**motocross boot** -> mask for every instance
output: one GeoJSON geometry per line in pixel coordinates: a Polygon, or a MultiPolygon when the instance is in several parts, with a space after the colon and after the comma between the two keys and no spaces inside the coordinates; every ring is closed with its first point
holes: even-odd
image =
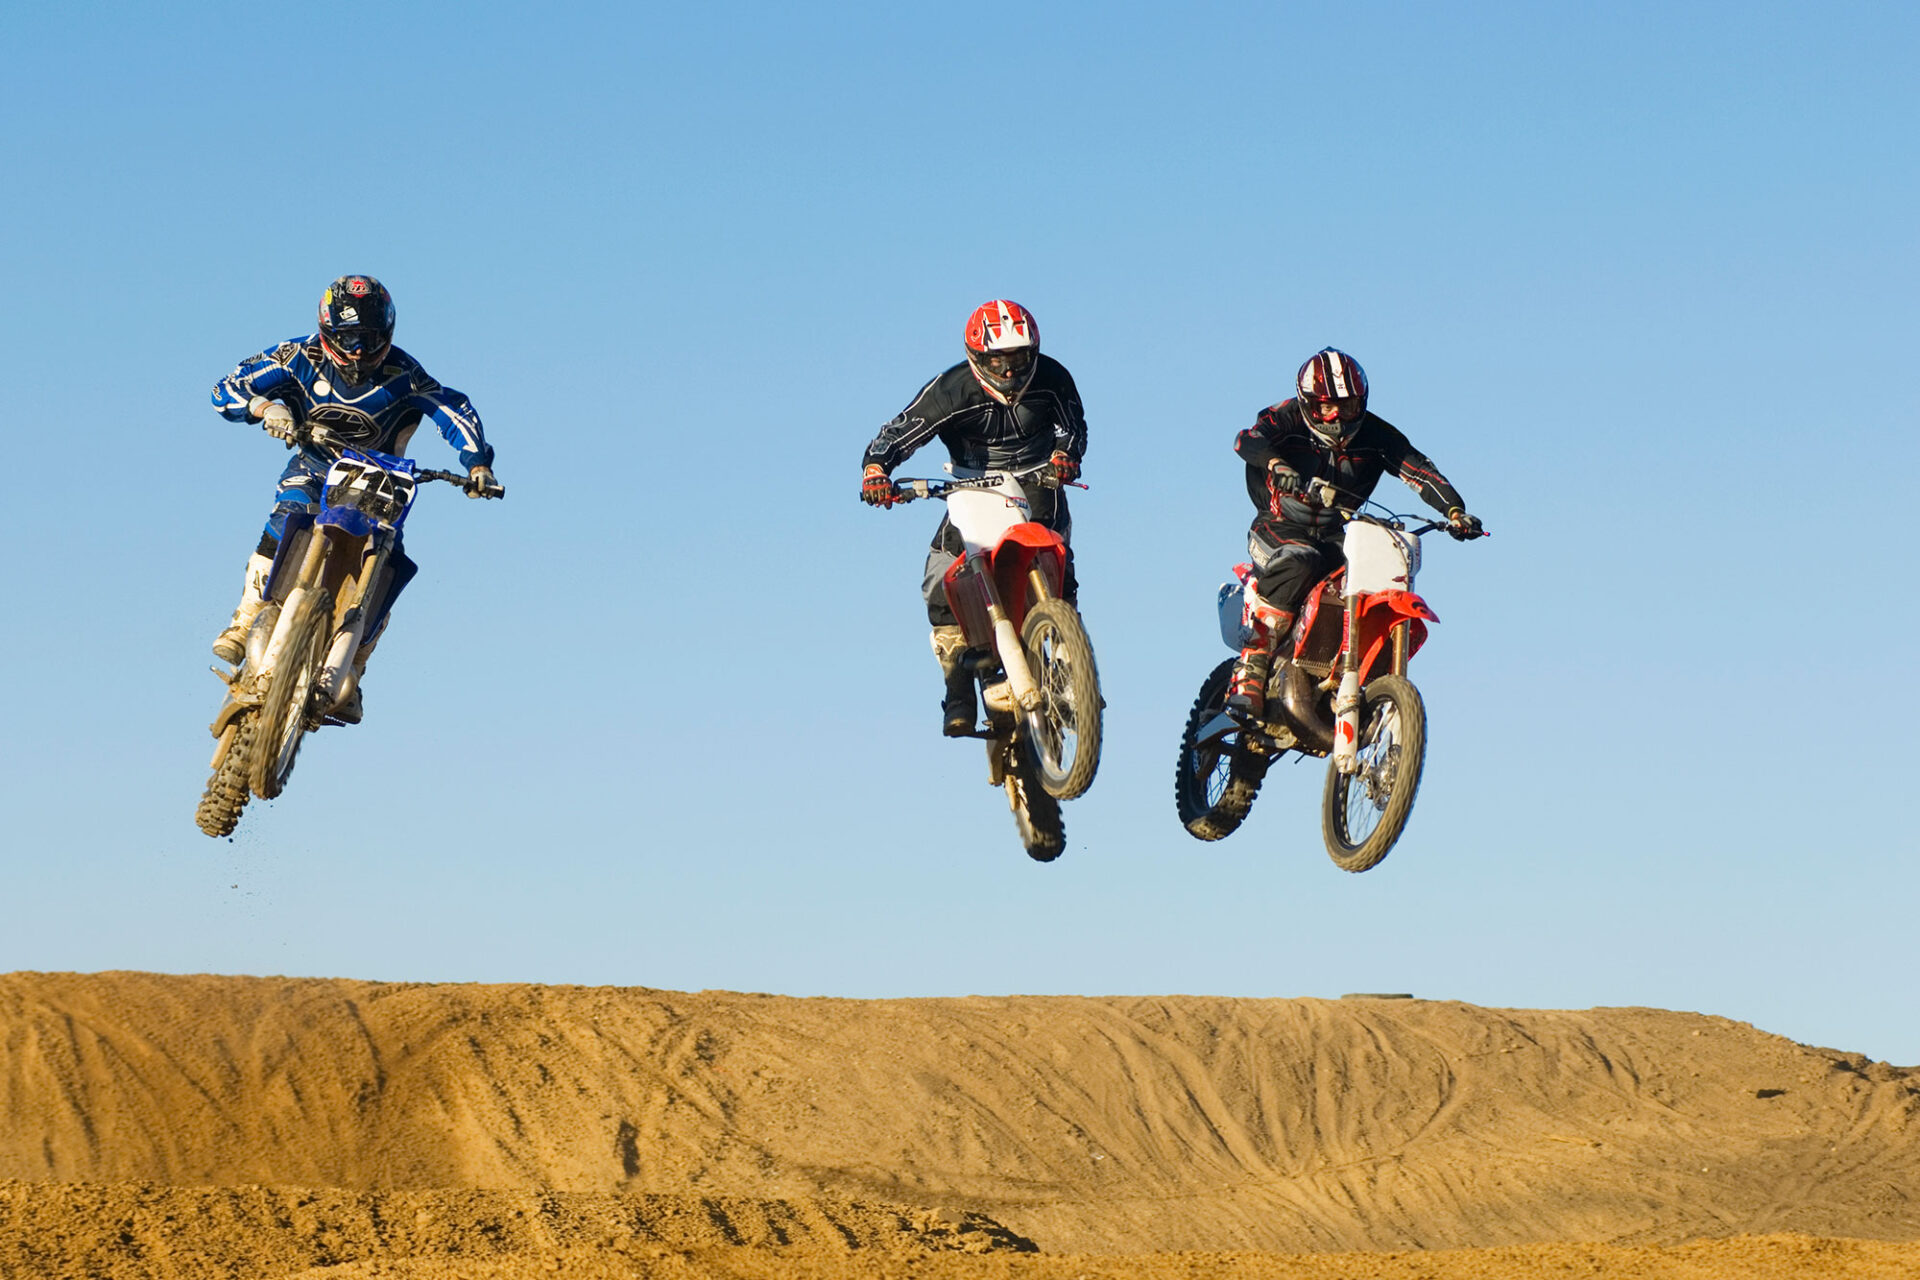
{"type": "Polygon", "coordinates": [[[247,562],[243,594],[230,623],[216,638],[211,648],[215,658],[237,665],[244,659],[247,636],[256,617],[264,605],[264,591],[268,575],[273,563],[273,557],[255,552],[247,562]]]}
{"type": "Polygon", "coordinates": [[[947,736],[968,736],[975,730],[978,712],[973,671],[968,659],[969,649],[959,626],[935,626],[929,639],[945,680],[945,690],[942,703],[943,733],[947,736]]]}
{"type": "Polygon", "coordinates": [[[1229,695],[1222,710],[1241,724],[1257,724],[1265,719],[1266,689],[1273,666],[1273,652],[1291,631],[1295,615],[1265,605],[1256,607],[1252,618],[1253,634],[1234,665],[1229,685],[1229,695]]]}
{"type": "Polygon", "coordinates": [[[1241,650],[1232,670],[1228,693],[1223,709],[1232,719],[1241,724],[1256,724],[1264,719],[1266,687],[1271,669],[1271,655],[1265,644],[1257,642],[1241,650]]]}

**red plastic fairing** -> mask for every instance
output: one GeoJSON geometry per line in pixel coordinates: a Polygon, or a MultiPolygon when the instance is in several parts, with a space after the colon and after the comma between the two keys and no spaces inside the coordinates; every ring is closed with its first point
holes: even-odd
{"type": "Polygon", "coordinates": [[[1418,651],[1428,636],[1427,622],[1439,622],[1438,617],[1419,595],[1398,589],[1370,594],[1362,601],[1359,626],[1360,678],[1362,685],[1374,675],[1376,666],[1389,649],[1391,627],[1405,619],[1409,633],[1409,656],[1418,651]]]}
{"type": "Polygon", "coordinates": [[[1051,594],[1057,598],[1062,592],[1064,579],[1064,549],[1059,535],[1036,522],[1024,522],[1010,528],[992,553],[993,576],[998,587],[1000,600],[1007,611],[1017,633],[1023,627],[1028,605],[1028,573],[1030,568],[1039,567],[1051,594]]]}
{"type": "MultiPolygon", "coordinates": [[[[1300,620],[1295,630],[1295,644],[1293,653],[1296,658],[1309,657],[1324,660],[1329,654],[1323,647],[1322,652],[1317,655],[1307,653],[1315,638],[1315,629],[1322,607],[1342,609],[1345,603],[1336,585],[1344,581],[1345,567],[1341,566],[1312,589],[1302,607],[1300,620]]],[[[1330,636],[1323,634],[1321,638],[1322,647],[1330,640],[1330,636]]],[[[1344,631],[1344,620],[1340,627],[1344,631]]]]}
{"type": "Polygon", "coordinates": [[[991,621],[988,611],[993,585],[984,555],[962,555],[947,571],[944,578],[949,604],[969,646],[991,651],[994,647],[991,621]]]}

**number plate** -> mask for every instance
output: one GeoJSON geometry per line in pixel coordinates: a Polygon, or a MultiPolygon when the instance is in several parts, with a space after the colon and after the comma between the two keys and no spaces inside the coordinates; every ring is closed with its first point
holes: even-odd
{"type": "Polygon", "coordinates": [[[362,455],[354,454],[334,462],[326,476],[325,505],[330,508],[346,507],[358,510],[385,525],[396,525],[401,521],[414,498],[416,482],[409,469],[389,469],[362,455]]]}

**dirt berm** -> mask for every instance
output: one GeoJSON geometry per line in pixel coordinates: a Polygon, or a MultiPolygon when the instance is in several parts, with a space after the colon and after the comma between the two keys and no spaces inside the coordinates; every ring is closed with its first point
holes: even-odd
{"type": "MultiPolygon", "coordinates": [[[[0,974],[0,1180],[0,1274],[280,1275],[334,1263],[347,1275],[442,1276],[417,1256],[540,1251],[575,1274],[598,1249],[609,1274],[814,1274],[739,1261],[684,1272],[691,1250],[907,1250],[920,1276],[1001,1259],[990,1274],[1052,1276],[1050,1256],[1248,1250],[1284,1253],[1463,1249],[1579,1242],[1656,1247],[1707,1237],[1788,1233],[1891,1242],[1920,1240],[1920,1072],[1791,1042],[1721,1018],[1654,1010],[1514,1011],[1430,1001],[1021,997],[868,1001],[610,989],[109,974],[0,974]],[[156,1253],[218,1223],[272,1254],[200,1271],[158,1267],[156,1253]]],[[[1854,1249],[1846,1274],[1920,1274],[1920,1250],[1787,1239],[1787,1251],[1854,1249]]],[[[1333,1275],[1323,1271],[1215,1270],[1195,1254],[1168,1275],[1333,1275]]]]}

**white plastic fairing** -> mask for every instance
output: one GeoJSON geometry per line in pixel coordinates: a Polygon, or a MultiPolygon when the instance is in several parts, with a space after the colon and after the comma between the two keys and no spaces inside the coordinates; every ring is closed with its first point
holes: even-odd
{"type": "Polygon", "coordinates": [[[1391,530],[1366,521],[1354,520],[1345,527],[1344,552],[1347,563],[1346,592],[1349,596],[1391,590],[1412,590],[1420,562],[1419,539],[1407,533],[1391,530]]]}
{"type": "MultiPolygon", "coordinates": [[[[996,546],[1012,527],[1031,520],[1031,507],[1018,481],[1004,473],[988,472],[989,476],[998,476],[1000,482],[993,489],[955,490],[947,495],[948,518],[961,535],[966,551],[973,552],[996,546]]],[[[979,475],[955,469],[954,475],[964,478],[979,475]]]]}
{"type": "Polygon", "coordinates": [[[1222,638],[1227,647],[1237,652],[1252,643],[1253,630],[1246,622],[1247,610],[1247,589],[1239,580],[1221,584],[1218,595],[1218,612],[1222,638]]]}

